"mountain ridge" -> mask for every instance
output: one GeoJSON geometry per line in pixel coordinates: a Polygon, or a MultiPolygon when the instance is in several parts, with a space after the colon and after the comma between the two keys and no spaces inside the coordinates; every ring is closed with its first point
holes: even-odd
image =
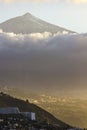
{"type": "Polygon", "coordinates": [[[68,33],[74,33],[74,32],[69,30],[62,27],[60,27],[56,25],[54,25],[45,21],[40,19],[41,18],[36,17],[29,13],[26,13],[21,16],[18,16],[7,20],[2,23],[0,23],[0,27],[3,31],[8,32],[13,32],[17,34],[20,33],[27,34],[32,33],[36,33],[51,32],[53,34],[58,32],[63,33],[65,31],[68,33]]]}

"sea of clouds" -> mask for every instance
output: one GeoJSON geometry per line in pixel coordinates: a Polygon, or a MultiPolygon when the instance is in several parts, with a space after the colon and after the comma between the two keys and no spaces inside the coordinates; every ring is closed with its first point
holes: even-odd
{"type": "Polygon", "coordinates": [[[86,89],[87,81],[87,34],[68,34],[67,32],[59,33],[53,35],[49,32],[40,33],[26,34],[18,34],[3,32],[3,30],[0,30],[0,79],[4,81],[4,78],[6,81],[13,82],[18,82],[22,83],[22,85],[34,88],[40,89],[41,87],[47,89],[50,87],[57,90],[62,89],[69,89],[74,90],[80,88],[85,90],[86,89]]]}

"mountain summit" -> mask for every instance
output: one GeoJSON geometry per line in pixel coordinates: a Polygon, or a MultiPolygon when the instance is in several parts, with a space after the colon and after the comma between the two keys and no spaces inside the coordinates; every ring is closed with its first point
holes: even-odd
{"type": "Polygon", "coordinates": [[[40,19],[36,17],[29,13],[27,13],[21,16],[10,19],[0,24],[0,27],[3,31],[8,32],[13,32],[17,34],[20,33],[24,34],[35,33],[51,32],[53,34],[58,32],[62,33],[66,31],[69,33],[73,33],[73,31],[70,31],[64,28],[51,24],[40,19]]]}
{"type": "Polygon", "coordinates": [[[29,17],[32,16],[29,12],[28,12],[24,14],[24,17],[29,16],[29,17]]]}

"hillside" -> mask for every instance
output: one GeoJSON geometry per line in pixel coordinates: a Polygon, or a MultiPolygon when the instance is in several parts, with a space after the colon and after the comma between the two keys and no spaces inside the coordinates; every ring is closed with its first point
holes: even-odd
{"type": "Polygon", "coordinates": [[[38,94],[26,91],[26,92],[19,89],[15,90],[17,89],[3,88],[5,87],[1,88],[0,89],[0,90],[4,92],[9,93],[12,95],[14,95],[20,99],[26,99],[26,98],[28,99],[30,103],[37,104],[35,105],[39,106],[56,117],[57,118],[68,124],[72,125],[70,126],[75,126],[83,128],[87,128],[87,100],[85,99],[81,99],[75,98],[68,96],[70,97],[64,97],[60,95],[56,96],[49,95],[43,94],[38,94]]]}
{"type": "Polygon", "coordinates": [[[25,34],[34,33],[38,33],[49,32],[53,33],[53,34],[58,32],[62,33],[64,32],[73,33],[73,31],[68,30],[64,28],[51,24],[40,19],[36,17],[29,13],[27,13],[22,16],[16,17],[8,20],[0,24],[0,28],[4,30],[2,31],[9,32],[13,32],[17,34],[20,33],[25,34]]]}
{"type": "Polygon", "coordinates": [[[46,120],[47,121],[52,124],[55,124],[61,127],[65,127],[70,126],[65,123],[57,119],[52,115],[43,109],[33,104],[28,102],[28,100],[25,101],[23,100],[18,99],[3,93],[0,93],[0,107],[18,107],[20,111],[26,111],[35,112],[36,114],[36,119],[42,121],[46,120]]]}

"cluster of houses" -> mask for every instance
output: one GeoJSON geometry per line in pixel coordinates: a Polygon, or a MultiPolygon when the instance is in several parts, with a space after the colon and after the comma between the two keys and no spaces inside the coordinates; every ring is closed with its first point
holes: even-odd
{"type": "Polygon", "coordinates": [[[26,117],[31,120],[36,120],[35,113],[33,112],[20,112],[19,108],[15,107],[9,107],[5,108],[0,108],[0,114],[8,115],[11,114],[19,114],[24,116],[25,117],[26,117]]]}
{"type": "Polygon", "coordinates": [[[35,123],[36,117],[34,112],[20,112],[19,108],[15,107],[8,107],[6,108],[0,108],[0,130],[34,130],[33,123],[35,123]]]}
{"type": "Polygon", "coordinates": [[[6,114],[10,115],[8,114],[20,114],[24,116],[25,117],[26,117],[31,120],[35,120],[36,118],[35,117],[35,113],[33,112],[20,112],[19,108],[15,107],[8,107],[4,108],[0,108],[0,114],[8,115],[6,114]]]}
{"type": "Polygon", "coordinates": [[[45,121],[41,122],[36,121],[36,116],[34,112],[20,112],[19,108],[15,107],[9,107],[5,108],[0,108],[0,130],[81,130],[83,129],[75,128],[69,128],[59,127],[55,125],[49,124],[45,121]]]}
{"type": "MultiPolygon", "coordinates": [[[[36,118],[36,114],[33,112],[20,112],[19,108],[15,107],[8,107],[6,108],[0,108],[0,130],[62,130],[64,130],[60,128],[60,129],[56,126],[54,126],[51,124],[49,124],[45,121],[37,121],[36,118]]],[[[66,130],[68,129],[63,129],[66,130]]]]}

